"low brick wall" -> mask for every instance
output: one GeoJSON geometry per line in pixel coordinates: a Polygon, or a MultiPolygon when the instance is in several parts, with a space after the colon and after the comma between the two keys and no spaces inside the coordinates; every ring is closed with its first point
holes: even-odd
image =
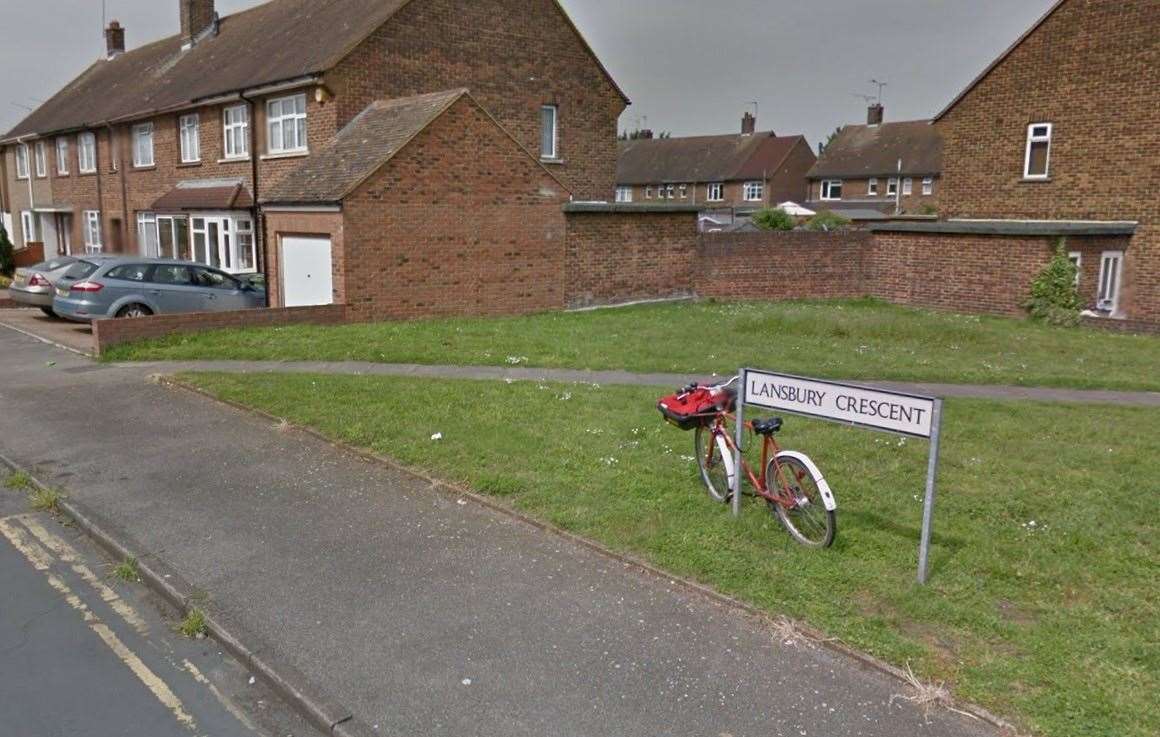
{"type": "Polygon", "coordinates": [[[731,299],[771,300],[856,297],[871,294],[874,288],[867,280],[866,263],[873,246],[873,235],[866,231],[852,230],[839,232],[816,232],[806,231],[735,233],[706,233],[701,236],[694,288],[700,296],[731,299]]]}
{"type": "Polygon", "coordinates": [[[13,251],[13,260],[16,267],[27,267],[44,261],[44,251],[43,244],[38,242],[31,242],[24,248],[18,249],[13,251]]]}
{"type": "Polygon", "coordinates": [[[126,318],[97,320],[93,324],[93,338],[95,353],[99,355],[112,346],[124,343],[176,334],[187,334],[222,328],[265,327],[299,324],[333,325],[347,322],[347,311],[345,305],[327,305],[325,306],[259,309],[238,311],[158,315],[139,318],[126,318]]]}

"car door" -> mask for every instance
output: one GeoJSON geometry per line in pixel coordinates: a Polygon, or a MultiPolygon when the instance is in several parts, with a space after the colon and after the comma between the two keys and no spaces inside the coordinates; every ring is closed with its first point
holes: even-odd
{"type": "Polygon", "coordinates": [[[250,306],[244,289],[237,279],[225,273],[206,267],[193,267],[194,280],[206,301],[206,311],[224,311],[245,309],[250,306]]]}
{"type": "Polygon", "coordinates": [[[165,313],[198,312],[206,309],[200,290],[195,286],[191,267],[181,264],[162,263],[154,265],[148,286],[152,295],[156,298],[160,311],[165,313]]]}
{"type": "Polygon", "coordinates": [[[144,304],[152,309],[155,307],[148,279],[151,268],[148,264],[135,263],[131,264],[120,264],[108,269],[99,277],[104,286],[101,295],[101,301],[106,309],[113,310],[129,304],[144,304]]]}

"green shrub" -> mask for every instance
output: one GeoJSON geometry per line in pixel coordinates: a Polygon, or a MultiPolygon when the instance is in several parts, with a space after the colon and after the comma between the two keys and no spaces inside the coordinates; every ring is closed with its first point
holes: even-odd
{"type": "Polygon", "coordinates": [[[805,223],[805,227],[809,230],[816,231],[831,231],[844,229],[850,225],[850,220],[838,214],[831,211],[821,211],[816,214],[805,223]]]}
{"type": "Polygon", "coordinates": [[[755,213],[752,218],[752,222],[760,229],[770,231],[786,231],[793,230],[796,224],[795,219],[785,211],[779,208],[769,208],[767,207],[755,213]]]}
{"type": "Polygon", "coordinates": [[[13,253],[14,249],[6,230],[1,224],[0,226],[0,275],[7,277],[11,277],[15,269],[15,265],[13,253]]]}
{"type": "Polygon", "coordinates": [[[1033,318],[1050,324],[1061,325],[1075,325],[1079,322],[1082,305],[1076,286],[1077,269],[1067,256],[1061,243],[1057,243],[1055,252],[1050,262],[1032,281],[1029,298],[1023,305],[1033,318]]]}

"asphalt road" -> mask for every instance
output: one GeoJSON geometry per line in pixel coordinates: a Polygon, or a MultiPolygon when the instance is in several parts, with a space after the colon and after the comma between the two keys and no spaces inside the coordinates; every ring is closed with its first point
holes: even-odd
{"type": "MultiPolygon", "coordinates": [[[[208,640],[190,641],[172,632],[172,624],[139,585],[116,582],[107,575],[111,563],[89,543],[45,514],[30,513],[22,493],[0,488],[0,733],[8,737],[189,737],[193,735],[244,737],[263,735],[314,735],[283,705],[270,697],[260,683],[249,684],[249,675],[208,640]]],[[[8,474],[0,467],[0,480],[8,474]]]]}

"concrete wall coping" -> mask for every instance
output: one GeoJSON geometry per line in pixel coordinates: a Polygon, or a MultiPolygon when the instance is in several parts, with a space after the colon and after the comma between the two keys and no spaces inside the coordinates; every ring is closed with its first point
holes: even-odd
{"type": "Polygon", "coordinates": [[[893,232],[980,235],[1040,236],[1101,236],[1134,235],[1138,223],[1131,221],[1069,221],[1061,220],[1051,221],[1029,220],[951,220],[934,222],[909,222],[895,221],[871,224],[869,228],[871,232],[893,232]]]}
{"type": "Polygon", "coordinates": [[[589,202],[570,202],[563,205],[563,211],[568,214],[583,213],[661,213],[668,214],[697,213],[701,211],[702,207],[698,205],[635,203],[589,202]]]}

